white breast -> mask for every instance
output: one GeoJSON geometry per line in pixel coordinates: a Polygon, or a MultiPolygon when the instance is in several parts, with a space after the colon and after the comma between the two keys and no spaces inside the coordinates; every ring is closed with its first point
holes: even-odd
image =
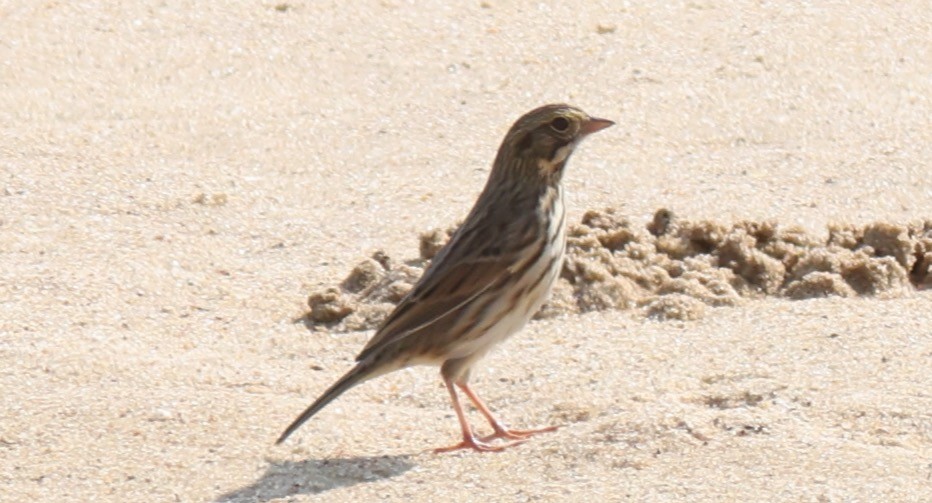
{"type": "MultiPolygon", "coordinates": [[[[461,345],[457,348],[456,357],[481,356],[492,347],[520,330],[537,312],[547,299],[554,283],[562,269],[566,238],[565,233],[565,211],[561,189],[557,189],[561,191],[554,200],[554,214],[547,233],[541,237],[541,241],[553,243],[520,278],[515,278],[517,282],[516,289],[527,290],[525,294],[513,300],[509,295],[500,295],[486,310],[481,318],[489,321],[484,323],[479,329],[483,332],[477,338],[465,337],[461,345]]],[[[479,301],[476,305],[481,306],[487,303],[479,301]]],[[[477,314],[469,312],[466,316],[477,314]]]]}

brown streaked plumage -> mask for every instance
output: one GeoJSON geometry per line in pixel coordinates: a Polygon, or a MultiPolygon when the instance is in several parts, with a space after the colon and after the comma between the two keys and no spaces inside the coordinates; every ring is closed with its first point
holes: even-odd
{"type": "Polygon", "coordinates": [[[467,383],[472,365],[498,343],[521,329],[543,304],[563,264],[566,225],[561,182],[566,162],[579,142],[588,135],[612,125],[611,121],[593,118],[577,108],[562,104],[542,106],[522,116],[509,130],[497,154],[487,184],[464,223],[434,259],[413,289],[397,306],[358,355],[356,366],[331,386],[292,423],[277,440],[279,444],[327,404],[352,387],[370,379],[401,368],[418,364],[438,364],[461,426],[463,441],[439,452],[467,448],[483,451],[496,451],[523,441],[533,433],[555,430],[555,426],[538,430],[511,430],[499,423],[467,383]],[[492,425],[494,434],[477,440],[459,403],[457,386],[492,425]],[[486,442],[494,438],[512,439],[512,443],[494,445],[486,442]]]}

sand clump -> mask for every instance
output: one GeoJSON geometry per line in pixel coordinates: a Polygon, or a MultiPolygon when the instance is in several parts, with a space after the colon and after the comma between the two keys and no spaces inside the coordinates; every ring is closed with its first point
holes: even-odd
{"type": "MultiPolygon", "coordinates": [[[[692,320],[703,317],[707,306],[733,306],[745,298],[772,296],[800,299],[834,296],[847,297],[863,296],[900,297],[915,289],[932,287],[932,220],[904,225],[881,222],[862,226],[839,224],[828,226],[828,239],[820,239],[796,227],[783,227],[774,222],[741,221],[733,224],[680,219],[663,207],[645,227],[636,226],[614,210],[588,211],[579,223],[569,228],[565,266],[550,299],[536,318],[611,309],[642,309],[646,316],[658,319],[692,320]]],[[[455,229],[426,231],[421,237],[419,258],[398,265],[381,251],[360,262],[339,286],[326,287],[310,296],[308,319],[312,324],[349,331],[375,328],[407,293],[455,229]]]]}
{"type": "Polygon", "coordinates": [[[403,265],[395,266],[390,258],[383,252],[377,251],[372,256],[358,263],[338,287],[328,287],[311,295],[308,300],[310,311],[306,317],[314,324],[332,325],[339,324],[341,329],[348,331],[364,330],[372,328],[381,323],[394,306],[403,299],[423,271],[424,262],[414,265],[403,265]]]}

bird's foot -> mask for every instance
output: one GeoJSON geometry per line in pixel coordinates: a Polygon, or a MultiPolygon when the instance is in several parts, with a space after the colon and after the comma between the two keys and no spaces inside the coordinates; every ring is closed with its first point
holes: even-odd
{"type": "Polygon", "coordinates": [[[494,433],[484,437],[481,437],[479,441],[483,442],[487,442],[491,440],[498,439],[517,440],[522,441],[526,440],[532,436],[540,433],[544,433],[556,431],[560,426],[551,426],[543,428],[523,430],[511,429],[501,426],[496,426],[494,433]]]}
{"type": "Polygon", "coordinates": [[[444,453],[467,449],[471,449],[480,452],[499,452],[507,448],[523,443],[525,439],[519,439],[515,441],[507,443],[495,445],[487,443],[485,439],[477,439],[473,437],[465,437],[462,442],[452,446],[434,449],[434,453],[444,453]]]}

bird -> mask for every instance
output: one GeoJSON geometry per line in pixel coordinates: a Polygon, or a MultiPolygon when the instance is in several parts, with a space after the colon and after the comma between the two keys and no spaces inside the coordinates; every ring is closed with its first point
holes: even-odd
{"type": "Polygon", "coordinates": [[[495,417],[469,384],[470,370],[491,348],[522,329],[545,301],[561,271],[566,247],[566,219],[562,181],[569,158],[584,137],[613,125],[613,121],[592,117],[578,108],[567,104],[547,104],[524,114],[511,127],[500,145],[485,186],[465,220],[433,259],[418,281],[387,317],[356,358],[355,366],[327,389],[286,428],[275,443],[279,445],[308,420],[343,393],[363,382],[412,365],[438,365],[461,429],[462,442],[434,450],[438,453],[468,449],[485,452],[498,451],[524,442],[533,434],[557,430],[557,426],[528,430],[509,429],[495,417]],[[492,426],[493,434],[478,439],[466,416],[456,389],[460,390],[492,426]]]}

